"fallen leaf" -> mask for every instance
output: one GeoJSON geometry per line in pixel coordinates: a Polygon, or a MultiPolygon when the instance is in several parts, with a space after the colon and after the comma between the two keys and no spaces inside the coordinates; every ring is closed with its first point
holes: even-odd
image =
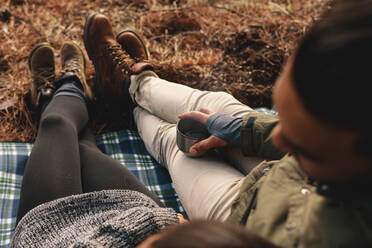
{"type": "Polygon", "coordinates": [[[3,25],[2,29],[5,34],[9,34],[8,26],[7,25],[3,25]]]}
{"type": "Polygon", "coordinates": [[[14,97],[13,99],[9,99],[1,103],[0,104],[0,111],[3,110],[7,109],[15,104],[17,101],[14,97]]]}

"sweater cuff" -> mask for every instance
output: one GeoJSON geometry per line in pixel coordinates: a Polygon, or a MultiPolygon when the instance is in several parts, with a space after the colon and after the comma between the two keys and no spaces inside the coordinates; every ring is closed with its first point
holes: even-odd
{"type": "Polygon", "coordinates": [[[240,145],[240,130],[242,123],[243,119],[239,117],[234,117],[230,115],[222,113],[215,113],[207,119],[206,126],[210,134],[218,137],[222,139],[227,142],[230,146],[236,146],[240,145]]]}

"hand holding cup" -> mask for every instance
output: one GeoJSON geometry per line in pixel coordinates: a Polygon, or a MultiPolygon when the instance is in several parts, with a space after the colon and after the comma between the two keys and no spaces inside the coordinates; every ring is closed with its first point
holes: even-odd
{"type": "Polygon", "coordinates": [[[202,108],[198,111],[193,111],[184,113],[179,116],[180,120],[177,126],[177,144],[181,150],[190,156],[200,156],[209,150],[220,147],[223,147],[227,145],[227,142],[216,136],[209,134],[206,127],[206,123],[208,118],[216,112],[214,112],[206,108],[202,108]],[[186,134],[181,131],[186,129],[186,134]],[[193,140],[191,141],[184,141],[182,140],[193,140]],[[187,133],[192,135],[186,135],[187,133]],[[182,136],[182,134],[186,136],[182,136]]]}

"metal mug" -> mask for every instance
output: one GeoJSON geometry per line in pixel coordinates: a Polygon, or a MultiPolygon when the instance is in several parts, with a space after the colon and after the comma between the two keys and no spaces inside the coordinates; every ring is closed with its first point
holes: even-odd
{"type": "MultiPolygon", "coordinates": [[[[176,140],[178,148],[187,155],[190,156],[194,156],[189,153],[190,148],[196,143],[202,140],[207,139],[210,135],[205,125],[198,121],[191,118],[183,118],[178,121],[177,126],[177,135],[176,140]]],[[[202,154],[197,155],[200,156],[204,154],[202,154]]]]}

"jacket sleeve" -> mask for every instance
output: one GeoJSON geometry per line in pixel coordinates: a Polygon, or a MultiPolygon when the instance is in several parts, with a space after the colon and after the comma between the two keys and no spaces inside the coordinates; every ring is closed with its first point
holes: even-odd
{"type": "Polygon", "coordinates": [[[258,156],[269,159],[280,159],[286,154],[280,150],[272,144],[271,137],[271,132],[278,122],[278,118],[276,115],[266,114],[256,112],[252,112],[245,116],[243,119],[240,138],[241,142],[242,151],[245,156],[258,156]]]}

